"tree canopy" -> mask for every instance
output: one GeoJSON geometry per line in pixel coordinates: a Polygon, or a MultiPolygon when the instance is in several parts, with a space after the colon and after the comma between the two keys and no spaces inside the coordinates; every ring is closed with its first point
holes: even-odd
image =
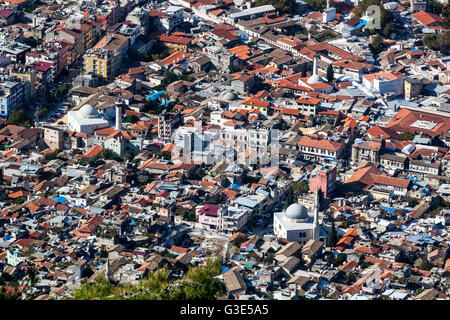
{"type": "Polygon", "coordinates": [[[385,9],[381,0],[361,0],[355,8],[353,14],[358,17],[361,17],[368,13],[367,10],[372,5],[380,7],[380,23],[381,29],[374,29],[370,31],[373,33],[377,33],[386,37],[389,37],[391,29],[394,18],[393,14],[385,9]]]}
{"type": "Polygon", "coordinates": [[[221,262],[217,259],[211,258],[207,260],[205,265],[190,268],[189,270],[181,280],[170,280],[167,268],[165,267],[149,274],[147,278],[140,280],[135,284],[115,285],[107,281],[105,277],[98,277],[94,283],[84,283],[80,287],[73,290],[71,299],[80,300],[170,300],[174,299],[181,300],[210,300],[214,299],[223,292],[223,282],[215,277],[221,273],[221,262]]]}
{"type": "Polygon", "coordinates": [[[305,0],[306,3],[310,6],[313,11],[319,11],[325,8],[326,8],[326,0],[305,0]]]}
{"type": "Polygon", "coordinates": [[[334,79],[334,72],[333,68],[331,64],[329,64],[327,68],[326,78],[327,78],[328,83],[331,83],[334,79]]]}
{"type": "Polygon", "coordinates": [[[32,121],[27,117],[23,109],[18,109],[14,111],[9,115],[7,122],[8,125],[14,125],[26,127],[30,127],[32,125],[32,121]]]}
{"type": "Polygon", "coordinates": [[[273,5],[275,9],[281,13],[293,13],[295,6],[295,0],[277,0],[279,1],[273,0],[256,0],[255,2],[255,6],[269,5],[273,5]]]}
{"type": "Polygon", "coordinates": [[[447,55],[450,54],[450,32],[443,32],[445,33],[437,34],[428,34],[423,37],[423,44],[430,49],[436,51],[440,51],[443,55],[447,55]]]}
{"type": "Polygon", "coordinates": [[[381,36],[377,34],[372,39],[371,44],[370,42],[370,47],[371,47],[373,51],[377,53],[381,51],[383,46],[383,40],[381,36]]]}

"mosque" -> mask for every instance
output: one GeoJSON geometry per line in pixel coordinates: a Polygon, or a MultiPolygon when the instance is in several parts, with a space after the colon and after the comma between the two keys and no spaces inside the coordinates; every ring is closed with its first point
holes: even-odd
{"type": "Polygon", "coordinates": [[[317,191],[314,196],[313,203],[308,209],[305,205],[298,203],[291,204],[285,211],[274,213],[273,231],[277,238],[283,238],[289,241],[295,241],[305,245],[310,239],[325,241],[327,236],[327,235],[323,227],[319,221],[319,199],[317,191]]]}
{"type": "Polygon", "coordinates": [[[299,85],[309,88],[313,91],[328,94],[332,92],[333,90],[333,86],[329,84],[319,75],[318,70],[318,58],[317,53],[314,54],[313,65],[313,74],[309,77],[303,78],[299,78],[298,82],[298,86],[299,85]]]}
{"type": "Polygon", "coordinates": [[[92,105],[87,104],[77,110],[68,112],[68,128],[70,131],[88,133],[93,133],[95,130],[104,128],[109,126],[109,122],[105,118],[105,116],[99,113],[92,105]]]}

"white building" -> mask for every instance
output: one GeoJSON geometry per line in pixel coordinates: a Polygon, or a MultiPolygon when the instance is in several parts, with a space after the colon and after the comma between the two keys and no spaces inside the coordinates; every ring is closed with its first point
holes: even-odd
{"type": "Polygon", "coordinates": [[[332,7],[330,7],[330,0],[328,0],[327,3],[327,7],[322,13],[322,17],[323,23],[327,23],[332,21],[336,19],[336,8],[332,7]]]}
{"type": "Polygon", "coordinates": [[[164,12],[164,16],[161,20],[161,24],[165,30],[170,32],[173,29],[180,24],[183,23],[183,7],[179,6],[169,6],[164,12]]]}
{"type": "Polygon", "coordinates": [[[403,95],[404,91],[404,78],[399,74],[395,72],[389,71],[384,71],[376,73],[363,76],[363,82],[364,86],[373,92],[383,95],[390,93],[396,96],[399,95],[403,95]]]}
{"type": "Polygon", "coordinates": [[[304,206],[297,203],[293,203],[283,212],[278,212],[274,213],[273,231],[277,238],[283,238],[289,241],[295,241],[305,245],[311,239],[324,241],[326,236],[326,235],[319,223],[319,216],[317,204],[312,211],[308,212],[308,209],[304,206]]]}
{"type": "Polygon", "coordinates": [[[88,133],[93,133],[95,130],[104,128],[109,126],[109,122],[93,107],[90,105],[85,105],[78,110],[74,111],[68,111],[68,128],[70,131],[88,133]]]}
{"type": "Polygon", "coordinates": [[[246,225],[249,220],[251,216],[251,211],[239,206],[235,205],[236,206],[224,207],[220,207],[218,211],[218,223],[217,228],[221,231],[227,233],[233,233],[242,229],[246,225]]]}

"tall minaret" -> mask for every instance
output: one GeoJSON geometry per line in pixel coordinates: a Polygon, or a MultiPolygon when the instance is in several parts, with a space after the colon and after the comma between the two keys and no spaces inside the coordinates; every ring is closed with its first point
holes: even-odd
{"type": "Polygon", "coordinates": [[[318,75],[318,59],[317,54],[314,54],[313,67],[313,75],[318,75]]]}
{"type": "Polygon", "coordinates": [[[105,274],[107,281],[110,282],[110,269],[109,254],[106,262],[105,273],[105,274]]]}
{"type": "Polygon", "coordinates": [[[115,109],[116,107],[116,114],[115,129],[117,130],[121,130],[122,124],[122,108],[120,104],[116,104],[115,109]]]}
{"type": "Polygon", "coordinates": [[[314,212],[313,231],[313,239],[315,240],[319,240],[320,236],[319,216],[319,209],[320,205],[319,200],[319,190],[318,188],[315,192],[314,199],[314,212]]]}
{"type": "Polygon", "coordinates": [[[330,4],[330,0],[327,0],[327,9],[329,9],[331,5],[330,4]]]}

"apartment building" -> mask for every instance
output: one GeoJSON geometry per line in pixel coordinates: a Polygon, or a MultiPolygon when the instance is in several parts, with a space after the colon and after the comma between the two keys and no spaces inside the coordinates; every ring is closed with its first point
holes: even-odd
{"type": "Polygon", "coordinates": [[[4,77],[0,77],[0,116],[8,117],[13,111],[23,106],[24,100],[24,86],[21,81],[13,80],[13,78],[9,78],[5,79],[4,77]]]}
{"type": "Polygon", "coordinates": [[[128,37],[118,34],[109,34],[104,37],[91,49],[87,50],[83,57],[84,63],[84,69],[87,73],[91,72],[107,80],[111,79],[118,73],[122,59],[128,47],[129,39],[128,37]]]}

